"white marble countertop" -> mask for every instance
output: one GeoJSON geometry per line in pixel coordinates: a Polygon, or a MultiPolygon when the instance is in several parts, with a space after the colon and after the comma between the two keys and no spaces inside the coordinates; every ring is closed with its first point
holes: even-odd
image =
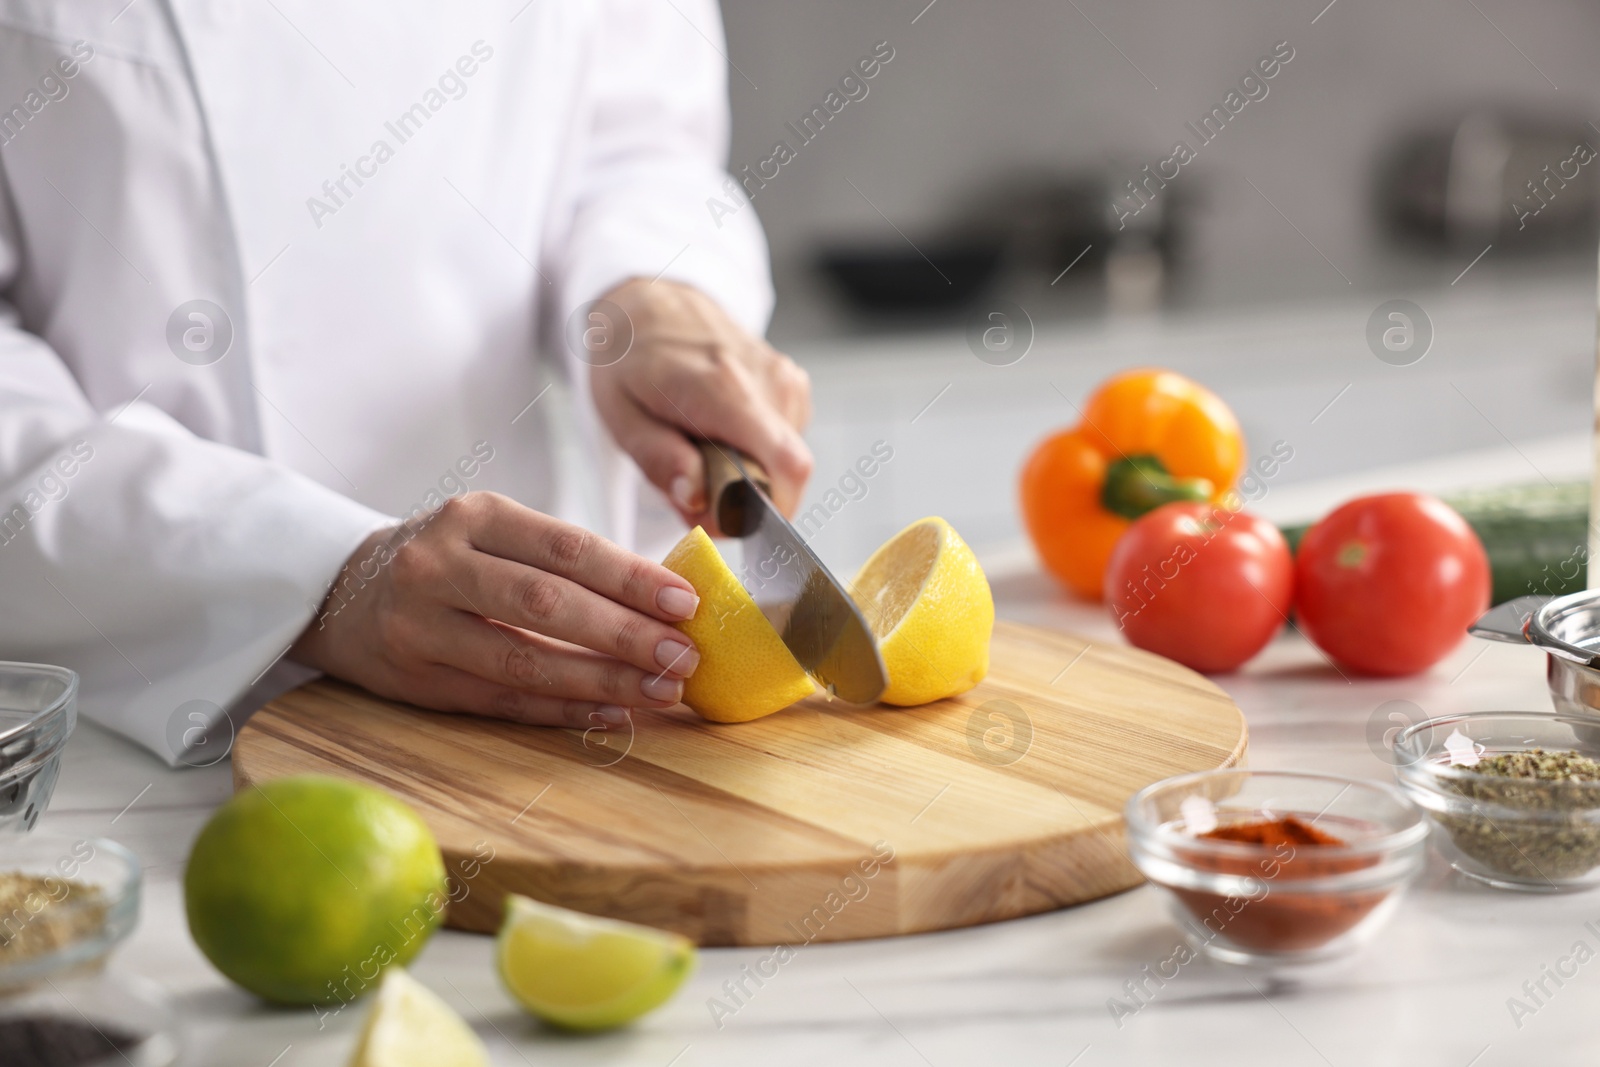
{"type": "MultiPolygon", "coordinates": [[[[432,940],[413,970],[475,1023],[499,1064],[858,1064],[1334,1064],[1518,1065],[1593,1062],[1596,977],[1582,974],[1517,1028],[1505,1002],[1578,940],[1595,941],[1583,923],[1600,917],[1600,893],[1549,897],[1488,892],[1433,862],[1379,940],[1340,973],[1301,988],[1274,987],[1206,962],[1192,964],[1119,1029],[1106,1005],[1128,979],[1170,954],[1179,934],[1150,886],[1061,912],[967,930],[851,944],[808,946],[719,1031],[706,1002],[760,950],[703,951],[700,970],[668,1006],[624,1032],[580,1039],[544,1031],[521,1016],[492,977],[490,939],[444,930],[432,940]]],[[[313,1011],[270,1009],[232,987],[208,966],[188,937],[182,914],[181,870],[189,844],[209,811],[231,791],[228,766],[171,772],[141,751],[91,726],[84,726],[70,746],[57,796],[41,827],[54,832],[115,837],[136,850],[146,865],[145,917],[115,963],[169,989],[194,1046],[192,1062],[220,1067],[304,1067],[345,1062],[360,1013],[350,1009],[321,1028],[313,1011]]],[[[1242,673],[1221,681],[1248,714],[1251,766],[1308,769],[1382,780],[1390,773],[1364,739],[1368,717],[1386,700],[1409,700],[1427,713],[1546,706],[1541,656],[1533,650],[1470,641],[1425,676],[1402,680],[1345,682],[1297,634],[1286,634],[1242,673]]],[[[1115,639],[1109,620],[1098,610],[1067,602],[1027,569],[992,575],[1003,616],[1115,639]]]]}
{"type": "MultiPolygon", "coordinates": [[[[620,1064],[683,1067],[718,1064],[1093,1065],[1101,1064],[1442,1065],[1446,1067],[1594,1063],[1600,1046],[1593,1019],[1600,983],[1600,961],[1586,968],[1517,1025],[1506,1002],[1581,940],[1600,948],[1585,922],[1600,919],[1600,893],[1542,897],[1490,891],[1454,875],[1436,857],[1377,941],[1340,972],[1299,986],[1268,984],[1206,961],[1188,965],[1139,1013],[1117,1025],[1106,1005],[1142,967],[1168,957],[1180,935],[1150,886],[1061,912],[965,930],[860,943],[808,946],[719,1030],[706,1001],[762,950],[710,949],[676,1000],[624,1032],[577,1038],[543,1030],[520,1014],[496,984],[488,938],[445,931],[434,937],[412,970],[474,1023],[498,1065],[620,1064]]],[[[184,925],[180,880],[189,844],[212,808],[231,792],[228,765],[174,772],[125,742],[84,724],[69,746],[59,787],[41,830],[119,839],[140,854],[147,872],[143,919],[114,964],[164,986],[189,1034],[189,1063],[220,1067],[312,1067],[346,1062],[361,1012],[350,1009],[321,1026],[313,1011],[269,1008],[228,984],[198,953],[184,925]]],[[[1469,641],[1427,674],[1406,680],[1346,681],[1296,634],[1286,633],[1239,675],[1218,679],[1248,714],[1252,767],[1308,769],[1387,781],[1391,772],[1365,740],[1369,716],[1387,700],[1408,700],[1426,713],[1548,707],[1541,656],[1534,650],[1469,641]]],[[[1452,393],[1439,419],[1461,421],[1475,436],[1450,440],[1443,450],[1495,446],[1491,452],[1389,471],[1331,471],[1337,418],[1306,422],[1347,381],[1364,381],[1351,359],[1308,376],[1291,409],[1303,430],[1297,441],[1321,482],[1287,481],[1261,504],[1274,518],[1324,508],[1362,487],[1444,487],[1464,481],[1581,473],[1588,458],[1580,438],[1529,444],[1528,419],[1500,389],[1501,360],[1451,353],[1447,328],[1472,310],[1441,305],[1440,376],[1416,387],[1446,392],[1450,381],[1470,382],[1459,394],[1493,397],[1495,423],[1487,427],[1452,393]]],[[[1003,616],[1116,640],[1103,611],[1070,602],[1040,576],[1005,520],[978,537],[1003,616]]],[[[1544,308],[1551,356],[1529,380],[1583,414],[1588,384],[1576,368],[1593,357],[1593,288],[1544,308]]],[[[899,430],[939,435],[938,417],[965,418],[962,402],[991,409],[992,439],[971,421],[956,424],[970,451],[960,475],[982,467],[1009,483],[1016,458],[1014,411],[996,402],[993,384],[941,400],[940,414],[899,430]]],[[[935,469],[961,442],[929,440],[922,454],[912,432],[901,432],[900,487],[879,491],[858,513],[914,518],[939,500],[935,469]]],[[[892,354],[871,365],[841,355],[834,371],[812,363],[820,397],[838,396],[862,381],[900,382],[911,414],[945,383],[945,356],[909,384],[896,375],[903,358],[892,354]]],[[[1252,381],[1246,368],[1235,373],[1247,428],[1284,416],[1283,379],[1252,381]]],[[[849,425],[821,423],[819,457],[843,466],[879,420],[899,417],[880,408],[849,425]]],[[[1360,385],[1341,401],[1348,443],[1365,434],[1369,398],[1401,399],[1393,378],[1382,387],[1360,385]]],[[[882,535],[876,519],[826,531],[841,567],[882,535]]],[[[1067,368],[1054,380],[1081,390],[1099,364],[1136,360],[1109,341],[1085,367],[1067,368]]],[[[977,515],[1004,511],[1009,490],[985,484],[959,503],[977,515]]],[[[1035,367],[1023,407],[1047,393],[1048,368],[1035,367]]],[[[1365,308],[1345,318],[1358,346],[1365,308]]],[[[1269,349],[1270,332],[1255,331],[1252,346],[1269,349]]],[[[1569,417],[1545,433],[1574,429],[1569,417]]]]}

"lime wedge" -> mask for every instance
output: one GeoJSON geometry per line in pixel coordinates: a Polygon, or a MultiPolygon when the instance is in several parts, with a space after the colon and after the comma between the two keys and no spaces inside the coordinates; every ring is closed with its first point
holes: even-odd
{"type": "Polygon", "coordinates": [[[632,923],[592,916],[510,894],[497,941],[498,973],[510,993],[528,1012],[556,1026],[576,1030],[600,1030],[624,1025],[664,1003],[692,972],[696,957],[695,945],[680,935],[632,923]]]}
{"type": "Polygon", "coordinates": [[[351,1062],[351,1067],[490,1067],[487,1051],[475,1033],[447,1004],[397,965],[386,969],[351,1062]]]}

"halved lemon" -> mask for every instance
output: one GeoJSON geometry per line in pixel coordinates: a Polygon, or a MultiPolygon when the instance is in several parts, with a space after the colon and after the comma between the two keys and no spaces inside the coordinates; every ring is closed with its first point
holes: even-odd
{"type": "Polygon", "coordinates": [[[588,915],[512,894],[507,897],[505,917],[496,943],[499,975],[513,997],[530,1013],[554,1025],[573,1030],[600,1030],[624,1025],[664,1003],[692,972],[696,959],[695,945],[680,935],[632,923],[588,915]]]}
{"type": "Polygon", "coordinates": [[[995,610],[989,584],[974,554],[955,530],[942,518],[928,517],[908,526],[873,553],[857,576],[850,591],[879,641],[889,680],[882,702],[899,705],[918,705],[952,696],[972,688],[987,675],[995,610]]]}
{"type": "Polygon", "coordinates": [[[411,977],[401,966],[386,969],[351,1062],[351,1067],[489,1067],[490,1061],[483,1044],[463,1019],[434,993],[411,977]]]}
{"type": "Polygon", "coordinates": [[[814,693],[815,685],[723,559],[704,529],[696,526],[668,554],[662,564],[687,580],[701,598],[695,616],[675,625],[693,641],[701,656],[698,666],[684,684],[683,703],[707,719],[720,722],[743,722],[769,715],[814,693]]]}

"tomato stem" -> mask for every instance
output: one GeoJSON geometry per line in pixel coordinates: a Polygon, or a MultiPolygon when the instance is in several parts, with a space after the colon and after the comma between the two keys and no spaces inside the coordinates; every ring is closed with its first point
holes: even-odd
{"type": "Polygon", "coordinates": [[[1182,478],[1171,475],[1155,455],[1138,455],[1117,460],[1109,466],[1101,495],[1102,505],[1109,511],[1129,519],[1135,519],[1164,504],[1177,501],[1207,501],[1213,495],[1214,487],[1210,480],[1203,478],[1182,478]]]}

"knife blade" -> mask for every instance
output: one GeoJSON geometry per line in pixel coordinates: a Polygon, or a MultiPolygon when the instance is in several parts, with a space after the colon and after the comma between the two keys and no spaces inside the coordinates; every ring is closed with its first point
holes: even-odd
{"type": "Polygon", "coordinates": [[[835,697],[852,704],[875,703],[887,686],[887,675],[876,639],[855,601],[769,498],[770,481],[758,463],[729,446],[707,441],[699,444],[706,468],[707,508],[723,534],[741,539],[744,557],[740,579],[801,666],[835,697]]]}

